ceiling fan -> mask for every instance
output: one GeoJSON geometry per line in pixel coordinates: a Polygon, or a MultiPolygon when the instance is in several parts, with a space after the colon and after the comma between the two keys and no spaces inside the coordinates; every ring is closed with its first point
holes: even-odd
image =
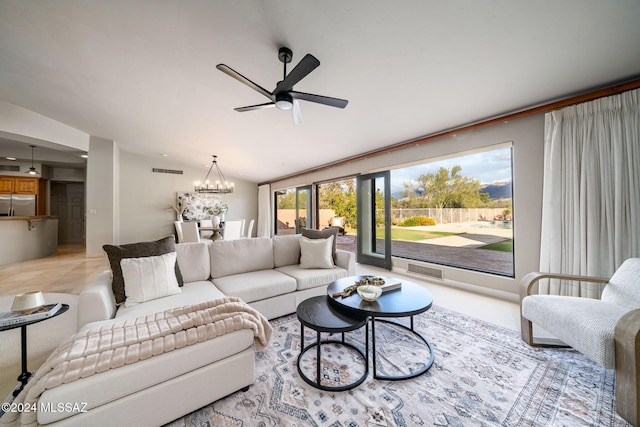
{"type": "Polygon", "coordinates": [[[294,124],[301,124],[302,120],[300,108],[298,101],[301,100],[313,102],[338,108],[345,108],[349,100],[340,99],[302,92],[294,91],[293,86],[305,77],[321,64],[319,60],[309,53],[295,66],[288,75],[286,71],[287,63],[291,63],[293,52],[288,48],[282,46],[279,50],[278,57],[284,66],[283,80],[278,82],[274,90],[270,92],[224,64],[218,64],[217,68],[221,71],[265,96],[271,102],[243,107],[235,108],[236,111],[241,112],[251,111],[259,109],[275,107],[282,110],[292,110],[292,115],[294,124]]]}

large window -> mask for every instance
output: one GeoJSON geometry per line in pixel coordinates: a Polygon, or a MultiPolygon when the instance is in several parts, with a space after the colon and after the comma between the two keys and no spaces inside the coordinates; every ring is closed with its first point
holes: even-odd
{"type": "Polygon", "coordinates": [[[401,257],[514,277],[513,260],[512,160],[512,144],[502,144],[486,150],[459,154],[455,156],[391,170],[391,184],[392,256],[401,257]]]}

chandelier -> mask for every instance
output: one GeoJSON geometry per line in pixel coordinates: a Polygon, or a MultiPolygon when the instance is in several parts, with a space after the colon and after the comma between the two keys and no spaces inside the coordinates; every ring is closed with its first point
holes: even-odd
{"type": "Polygon", "coordinates": [[[234,185],[233,182],[228,182],[217,163],[217,156],[213,154],[213,161],[211,166],[208,171],[203,183],[199,181],[195,182],[195,192],[202,193],[215,193],[220,194],[232,193],[234,185]],[[210,180],[210,176],[213,171],[214,174],[210,180]]]}

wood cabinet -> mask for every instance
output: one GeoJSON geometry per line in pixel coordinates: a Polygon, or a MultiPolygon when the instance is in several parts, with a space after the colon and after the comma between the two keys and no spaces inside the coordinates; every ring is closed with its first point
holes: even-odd
{"type": "Polygon", "coordinates": [[[0,176],[0,194],[38,194],[40,178],[6,176],[0,176]]]}
{"type": "Polygon", "coordinates": [[[36,211],[36,215],[46,215],[47,185],[47,180],[39,178],[30,177],[8,176],[0,176],[0,194],[32,194],[36,195],[36,200],[37,206],[36,211]]]}
{"type": "Polygon", "coordinates": [[[25,178],[15,177],[14,192],[16,194],[38,194],[39,186],[39,178],[25,178]]]}
{"type": "Polygon", "coordinates": [[[13,194],[14,190],[14,177],[0,177],[0,194],[13,194]]]}

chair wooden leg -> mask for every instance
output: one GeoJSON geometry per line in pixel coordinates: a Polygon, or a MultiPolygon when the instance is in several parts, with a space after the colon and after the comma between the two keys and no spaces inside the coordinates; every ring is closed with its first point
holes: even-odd
{"type": "Polygon", "coordinates": [[[525,318],[521,316],[521,334],[522,340],[526,343],[531,346],[534,346],[533,340],[532,323],[532,322],[525,318]]]}
{"type": "Polygon", "coordinates": [[[615,348],[616,390],[616,410],[619,415],[634,426],[640,427],[640,309],[628,313],[621,318],[616,325],[614,334],[615,348]]]}

